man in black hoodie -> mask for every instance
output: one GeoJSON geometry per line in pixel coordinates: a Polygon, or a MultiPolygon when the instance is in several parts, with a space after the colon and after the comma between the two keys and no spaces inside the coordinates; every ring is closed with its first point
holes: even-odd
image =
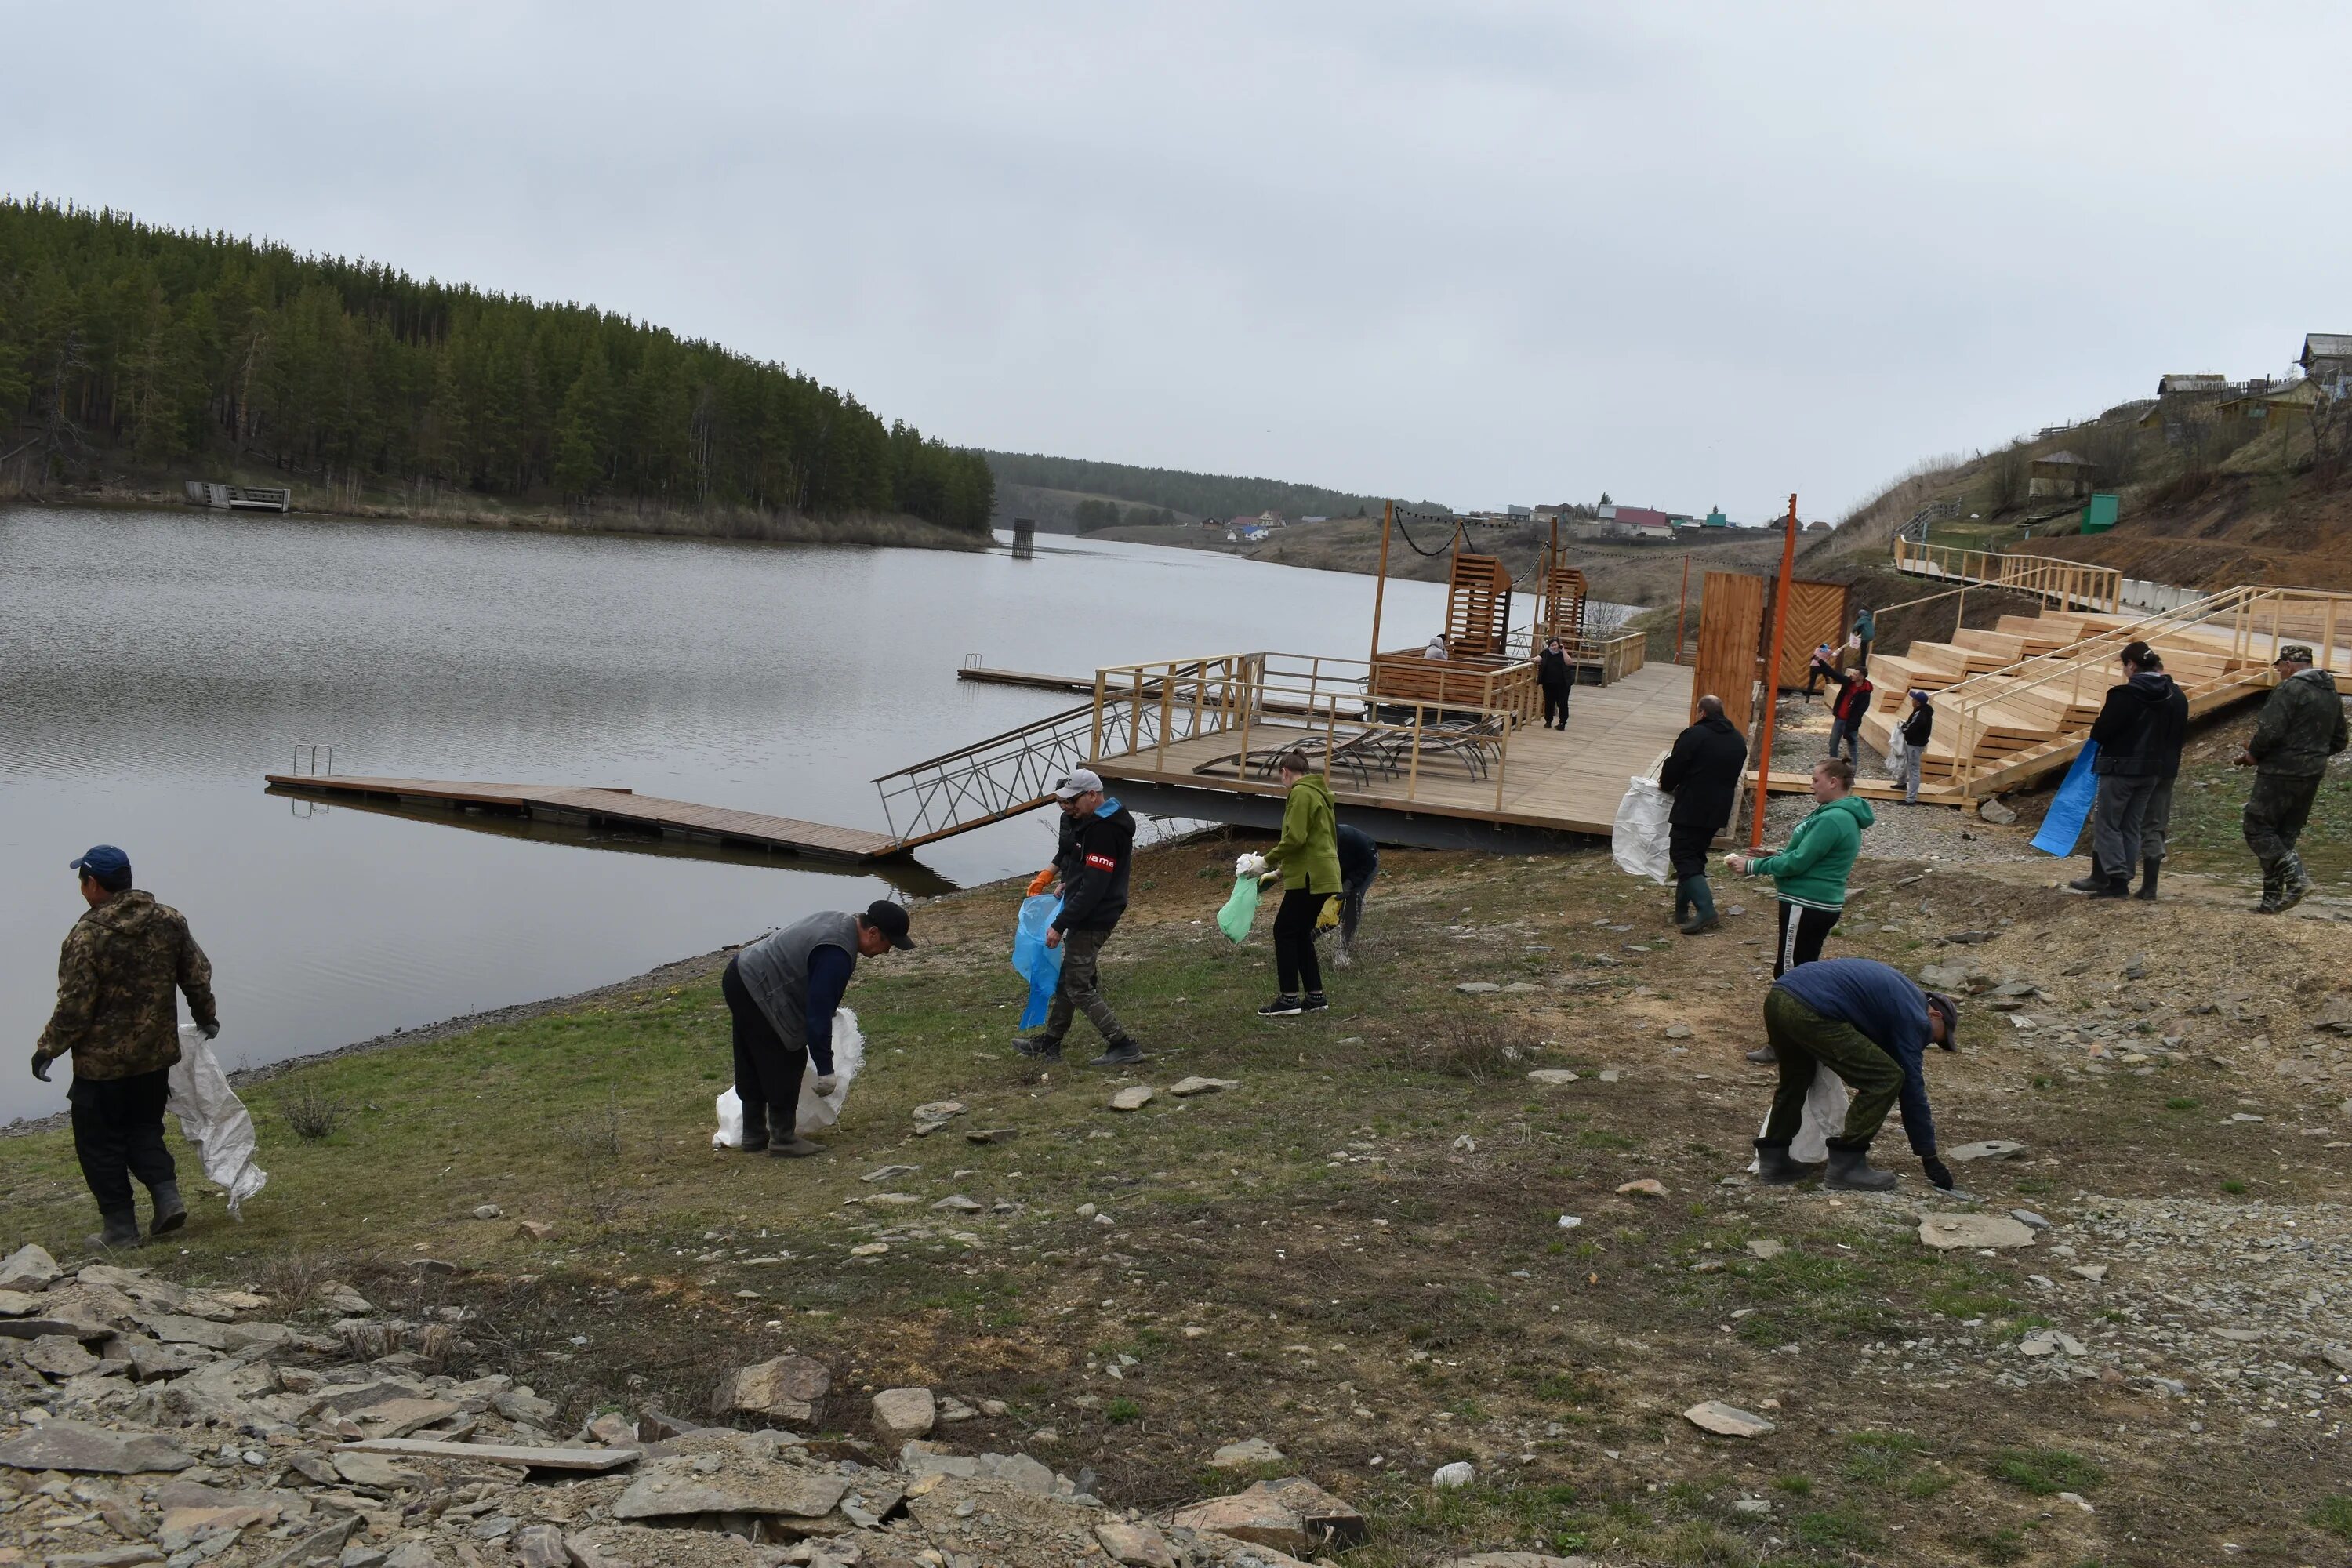
{"type": "Polygon", "coordinates": [[[1574,678],[1573,670],[1567,658],[1561,639],[1554,637],[1549,640],[1538,657],[1537,676],[1543,703],[1544,723],[1547,728],[1564,730],[1567,726],[1570,693],[1574,678]]]}
{"type": "Polygon", "coordinates": [[[2089,738],[2099,748],[2093,766],[2097,781],[2094,832],[2094,865],[2090,875],[2069,885],[2095,898],[2123,898],[2129,894],[2133,865],[2142,864],[2145,879],[2138,898],[2154,900],[2165,847],[2174,781],[2178,773],[2189,715],[2188,700],[2162,668],[2161,658],[2144,642],[2133,641],[2121,655],[2125,680],[2109,689],[2089,738]]]}
{"type": "Polygon", "coordinates": [[[1054,792],[1065,816],[1055,861],[1065,901],[1048,933],[1046,945],[1063,950],[1061,974],[1043,1032],[1016,1040],[1017,1050],[1034,1059],[1057,1061],[1076,1013],[1082,1011],[1108,1042],[1106,1051],[1088,1064],[1108,1068],[1142,1061],[1143,1054],[1114,1016],[1099,988],[1097,959],[1128,903],[1135,820],[1118,800],[1108,796],[1101,778],[1083,767],[1066,776],[1054,792]]]}
{"type": "Polygon", "coordinates": [[[1680,734],[1660,773],[1659,786],[1675,797],[1669,818],[1669,858],[1676,881],[1675,922],[1685,934],[1699,934],[1720,925],[1706,873],[1707,847],[1729,821],[1747,752],[1746,740],[1726,716],[1720,698],[1706,694],[1698,700],[1699,719],[1680,734]]]}

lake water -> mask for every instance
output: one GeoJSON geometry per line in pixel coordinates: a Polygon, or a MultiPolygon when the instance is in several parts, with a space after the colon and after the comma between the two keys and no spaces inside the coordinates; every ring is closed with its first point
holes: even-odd
{"type": "MultiPolygon", "coordinates": [[[[266,517],[19,509],[0,512],[0,1121],[60,1109],[67,1070],[43,1086],[22,1065],[53,1003],[57,948],[82,907],[66,862],[94,842],[123,846],[142,886],[184,911],[215,964],[225,1061],[257,1065],[488,1007],[574,992],[743,939],[820,908],[860,908],[891,884],[800,862],[598,849],[582,835],[504,833],[266,795],[261,774],[288,770],[297,743],[331,743],[339,773],[604,785],[846,826],[885,828],[872,777],[1072,705],[1075,696],[961,683],[953,672],[969,653],[999,667],[1077,674],[1105,664],[1261,647],[1361,657],[1369,637],[1373,581],[1196,552],[1088,542],[1046,542],[1034,556],[585,538],[266,517]]],[[[917,891],[1034,869],[1050,858],[1053,814],[1045,811],[933,846],[898,882],[917,891]]],[[[1433,630],[1444,607],[1439,585],[1391,582],[1384,618],[1391,645],[1433,630]]]]}

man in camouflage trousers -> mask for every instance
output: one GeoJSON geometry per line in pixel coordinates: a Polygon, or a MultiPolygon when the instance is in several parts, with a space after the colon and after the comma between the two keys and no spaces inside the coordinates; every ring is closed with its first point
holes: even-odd
{"type": "Polygon", "coordinates": [[[2277,913],[2292,909],[2315,888],[2294,847],[2326,774],[2329,756],[2346,750],[2348,731],[2342,700],[2328,671],[2314,668],[2314,653],[2308,646],[2290,645],[2282,648],[2274,666],[2280,679],[2258,718],[2252,738],[2235,761],[2258,771],[2243,812],[2243,835],[2263,871],[2263,892],[2256,912],[2277,913]]]}
{"type": "Polygon", "coordinates": [[[131,867],[122,849],[100,845],[71,863],[88,908],[62,944],[57,1007],[32,1056],[33,1076],[46,1082],[55,1058],[71,1053],[74,1071],[68,1096],[77,1155],[105,1224],[100,1241],[109,1247],[141,1245],[132,1175],[149,1188],[152,1204],[152,1236],[177,1230],[187,1217],[163,1134],[168,1070],[181,1057],[173,989],[184,994],[196,1024],[209,1038],[219,1032],[210,966],[181,914],[131,886],[131,867]]]}

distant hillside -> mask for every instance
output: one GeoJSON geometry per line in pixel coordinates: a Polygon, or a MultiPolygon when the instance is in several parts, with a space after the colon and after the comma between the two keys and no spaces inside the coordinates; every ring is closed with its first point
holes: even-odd
{"type": "MultiPolygon", "coordinates": [[[[1285,516],[1349,516],[1379,512],[1383,499],[1269,479],[1219,475],[1040,455],[983,451],[1002,492],[1012,487],[1108,500],[1195,519],[1273,510],[1285,516]]],[[[1000,503],[997,521],[1003,524],[1014,513],[1000,503]]],[[[1415,506],[1437,510],[1436,503],[1422,501],[1415,506]]]]}
{"type": "Polygon", "coordinates": [[[736,514],[755,538],[777,517],[915,519],[975,541],[992,513],[992,474],[981,458],[884,418],[803,374],[583,305],[548,303],[408,276],[379,263],[297,253],[283,245],[153,227],[123,214],[0,198],[0,493],[47,494],[51,486],[121,494],[125,472],[172,491],[178,479],[250,473],[350,510],[423,491],[591,514],[604,508],[736,514]]]}

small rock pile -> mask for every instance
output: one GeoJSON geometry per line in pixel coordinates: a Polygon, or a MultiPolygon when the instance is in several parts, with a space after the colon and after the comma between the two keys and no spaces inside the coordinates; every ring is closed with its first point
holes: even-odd
{"type": "MultiPolygon", "coordinates": [[[[142,1268],[91,1263],[68,1272],[36,1246],[0,1260],[0,1564],[61,1568],[1285,1568],[1364,1538],[1364,1517],[1311,1480],[1293,1476],[1153,1517],[1115,1510],[1028,1455],[957,1454],[925,1439],[935,1426],[974,1412],[926,1388],[884,1390],[866,1412],[828,1411],[832,1377],[822,1363],[787,1355],[721,1377],[710,1413],[771,1422],[763,1430],[702,1425],[654,1411],[599,1415],[574,1435],[556,1435],[557,1406],[503,1373],[460,1378],[440,1369],[472,1351],[455,1321],[411,1324],[382,1315],[349,1284],[327,1283],[299,1310],[344,1315],[323,1333],[258,1317],[273,1303],[253,1293],[181,1287],[142,1268]],[[810,1437],[786,1428],[817,1424],[866,1415],[888,1458],[857,1441],[810,1437]]],[[[1235,1447],[1238,1464],[1278,1450],[1235,1447]]]]}

